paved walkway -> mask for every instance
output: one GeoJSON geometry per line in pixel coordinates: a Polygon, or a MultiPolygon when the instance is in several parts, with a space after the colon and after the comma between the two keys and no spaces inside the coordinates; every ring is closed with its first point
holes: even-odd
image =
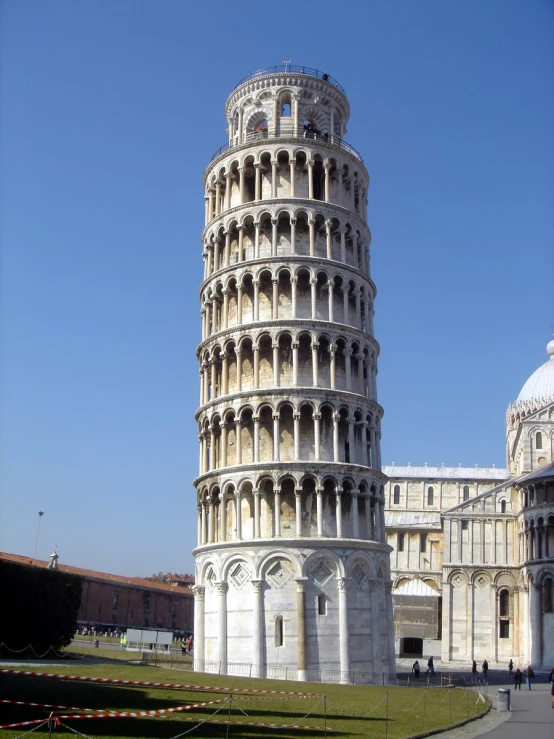
{"type": "Polygon", "coordinates": [[[521,691],[513,689],[513,682],[489,686],[488,693],[492,700],[493,706],[485,718],[470,723],[457,729],[444,732],[436,736],[452,739],[470,739],[474,737],[481,737],[487,739],[554,739],[554,711],[551,706],[552,698],[550,694],[551,685],[543,680],[534,681],[530,692],[524,683],[521,691]],[[496,707],[496,695],[499,687],[509,688],[511,692],[511,712],[497,712],[496,707]]]}

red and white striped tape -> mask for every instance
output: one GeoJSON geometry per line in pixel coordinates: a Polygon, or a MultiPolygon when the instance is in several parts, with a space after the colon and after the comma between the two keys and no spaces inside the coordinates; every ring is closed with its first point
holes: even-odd
{"type": "Polygon", "coordinates": [[[3,699],[0,699],[0,703],[6,704],[28,706],[54,709],[63,710],[86,711],[92,711],[96,710],[101,711],[105,709],[94,709],[71,706],[49,704],[35,703],[36,702],[19,701],[3,699]]]}
{"type": "MultiPolygon", "coordinates": [[[[181,712],[203,707],[214,704],[227,702],[229,698],[223,698],[216,700],[188,705],[148,711],[123,712],[106,711],[95,713],[58,715],[54,717],[57,721],[64,719],[90,719],[113,718],[125,718],[132,717],[136,718],[154,716],[160,716],[164,714],[176,712],[181,712]]],[[[46,722],[48,719],[43,718],[35,720],[5,725],[0,726],[0,729],[10,728],[46,722]]],[[[5,700],[1,702],[48,707],[52,707],[45,704],[24,703],[15,701],[7,701],[5,700]]],[[[82,709],[78,708],[73,710],[85,711],[93,709],[82,709]]]]}
{"type": "Polygon", "coordinates": [[[176,689],[187,690],[249,694],[283,695],[301,697],[320,697],[324,694],[292,691],[286,691],[210,686],[142,681],[123,680],[111,678],[106,678],[38,672],[8,669],[1,669],[0,674],[9,674],[50,678],[74,681],[93,682],[105,684],[113,684],[176,689]]]}

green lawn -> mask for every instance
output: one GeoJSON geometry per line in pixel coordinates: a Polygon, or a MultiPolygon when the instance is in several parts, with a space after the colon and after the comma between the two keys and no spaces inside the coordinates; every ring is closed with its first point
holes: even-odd
{"type": "MultiPolygon", "coordinates": [[[[223,724],[205,723],[192,731],[190,737],[223,739],[227,734],[226,720],[230,712],[232,721],[310,726],[303,730],[230,725],[228,736],[273,739],[295,736],[323,737],[325,726],[331,735],[348,739],[399,739],[448,725],[482,713],[487,708],[474,692],[461,689],[364,687],[247,679],[168,670],[150,667],[112,664],[88,665],[74,663],[34,669],[62,674],[96,676],[130,680],[188,683],[199,685],[284,691],[299,691],[317,694],[303,699],[280,695],[244,695],[214,691],[182,690],[142,686],[138,687],[73,682],[29,676],[0,674],[0,696],[4,699],[119,711],[155,710],[209,701],[220,701],[191,711],[158,717],[85,720],[62,720],[66,724],[88,736],[105,738],[139,737],[169,739],[187,732],[203,720],[219,720],[223,724]]],[[[49,709],[0,704],[1,724],[48,717],[49,709]]],[[[2,730],[0,736],[14,739],[33,727],[29,726],[2,730]]],[[[68,730],[58,726],[53,734],[57,737],[76,737],[68,730]]],[[[33,735],[47,735],[47,727],[41,727],[33,735]]],[[[59,715],[76,711],[54,711],[59,715]]]]}

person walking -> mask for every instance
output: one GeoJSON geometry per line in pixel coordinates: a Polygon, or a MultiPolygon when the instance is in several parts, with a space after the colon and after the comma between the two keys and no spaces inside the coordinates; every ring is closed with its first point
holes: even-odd
{"type": "Polygon", "coordinates": [[[522,672],[518,666],[514,674],[514,688],[515,690],[519,689],[521,691],[522,676],[522,672]]]}
{"type": "Polygon", "coordinates": [[[508,665],[509,673],[511,675],[512,675],[513,669],[513,661],[511,658],[508,665]]]}
{"type": "Polygon", "coordinates": [[[475,676],[477,675],[477,664],[476,660],[473,660],[472,665],[472,675],[475,676]]]}
{"type": "Polygon", "coordinates": [[[434,663],[433,656],[432,656],[428,659],[427,666],[427,673],[431,675],[434,675],[434,663]]]}
{"type": "Polygon", "coordinates": [[[528,690],[531,690],[531,680],[534,679],[535,675],[531,665],[529,664],[525,672],[526,681],[528,690]]]}
{"type": "Polygon", "coordinates": [[[488,661],[485,659],[482,664],[482,669],[483,675],[485,680],[487,680],[488,674],[489,664],[488,666],[488,661]]]}
{"type": "Polygon", "coordinates": [[[420,680],[420,665],[418,660],[416,660],[413,665],[412,667],[412,671],[416,680],[420,680]]]}

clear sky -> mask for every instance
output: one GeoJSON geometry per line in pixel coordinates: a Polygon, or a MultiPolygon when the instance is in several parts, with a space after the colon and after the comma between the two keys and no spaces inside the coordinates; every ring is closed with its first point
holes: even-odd
{"type": "Polygon", "coordinates": [[[370,173],[369,218],[372,235],[372,274],[378,289],[375,329],[380,346],[379,397],[385,410],[382,450],[384,463],[504,466],[504,412],[530,374],[547,359],[545,348],[553,329],[554,225],[554,3],[550,0],[375,0],[274,3],[149,0],[6,0],[0,2],[1,46],[0,88],[1,286],[1,505],[0,550],[33,555],[39,509],[43,512],[37,555],[45,559],[56,545],[62,562],[126,575],[192,571],[197,519],[192,481],[199,465],[195,414],[199,393],[195,349],[201,335],[198,290],[202,274],[200,235],[204,212],[202,174],[215,150],[226,142],[224,101],[236,83],[251,71],[286,60],[328,71],[347,91],[352,111],[347,140],[361,152],[370,173]]]}

